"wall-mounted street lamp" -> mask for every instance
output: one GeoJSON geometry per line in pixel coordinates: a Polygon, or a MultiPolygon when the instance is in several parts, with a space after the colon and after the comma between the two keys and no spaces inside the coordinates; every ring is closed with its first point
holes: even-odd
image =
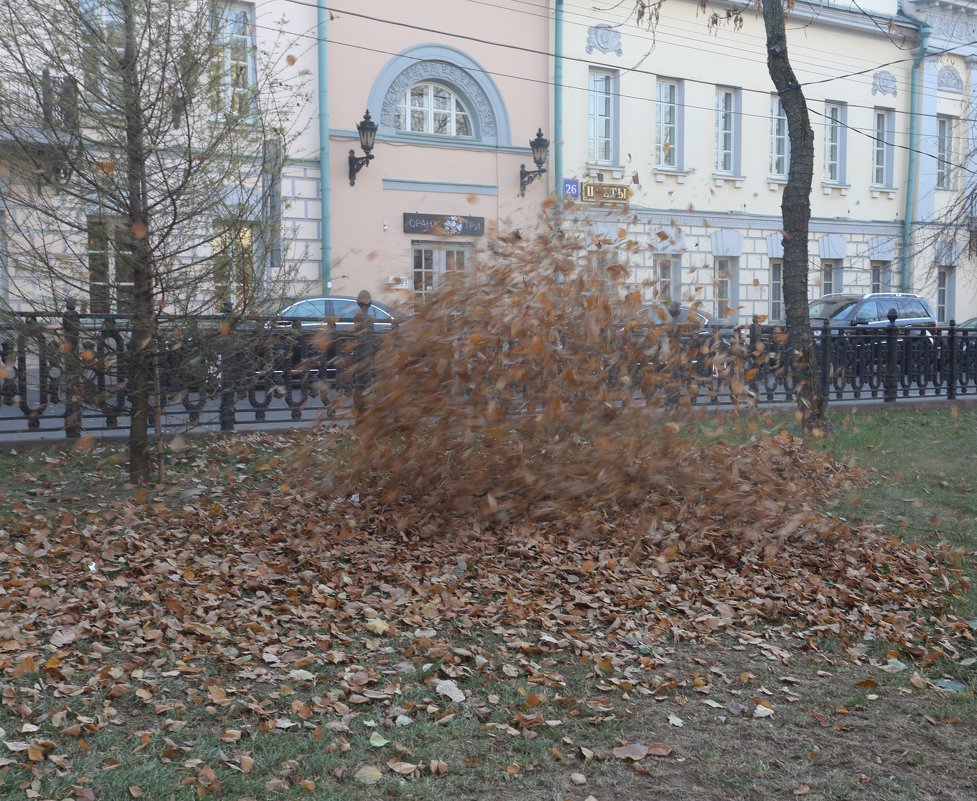
{"type": "Polygon", "coordinates": [[[356,125],[361,147],[365,155],[358,158],[352,148],[349,152],[349,185],[354,187],[356,174],[374,158],[372,152],[374,145],[377,129],[377,124],[371,120],[370,112],[366,110],[363,120],[356,125]]]}
{"type": "Polygon", "coordinates": [[[524,196],[526,187],[536,179],[546,173],[546,169],[543,166],[547,159],[549,144],[549,140],[543,137],[541,128],[539,128],[536,137],[530,141],[530,146],[532,150],[533,159],[538,169],[532,171],[526,170],[524,164],[520,165],[520,196],[524,196]]]}

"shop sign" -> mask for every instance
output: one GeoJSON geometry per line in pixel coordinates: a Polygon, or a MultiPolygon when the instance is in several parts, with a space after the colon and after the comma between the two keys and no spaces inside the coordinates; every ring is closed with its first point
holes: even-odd
{"type": "Polygon", "coordinates": [[[453,215],[440,215],[409,213],[404,213],[403,229],[405,233],[416,234],[430,234],[440,236],[482,236],[485,232],[485,217],[480,217],[453,215]]]}
{"type": "Polygon", "coordinates": [[[630,187],[625,184],[614,184],[599,182],[588,182],[581,185],[581,200],[588,202],[622,204],[628,204],[630,197],[630,187]]]}

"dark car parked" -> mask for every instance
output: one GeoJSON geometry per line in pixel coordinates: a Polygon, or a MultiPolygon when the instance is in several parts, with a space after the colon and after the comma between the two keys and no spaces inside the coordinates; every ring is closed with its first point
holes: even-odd
{"type": "MultiPolygon", "coordinates": [[[[358,311],[356,297],[336,295],[294,299],[278,311],[270,313],[283,321],[300,319],[302,328],[315,328],[322,325],[324,321],[334,321],[337,331],[351,330],[355,316],[358,311]]],[[[398,319],[397,313],[385,303],[373,300],[369,310],[374,319],[374,327],[377,332],[385,332],[390,330],[398,319]]]]}
{"type": "Polygon", "coordinates": [[[865,295],[844,293],[826,294],[810,302],[809,315],[816,332],[821,328],[824,321],[841,326],[854,326],[870,328],[880,328],[889,325],[888,314],[891,309],[896,309],[896,326],[917,328],[931,332],[938,330],[939,324],[928,301],[919,295],[907,293],[874,293],[865,295]]]}

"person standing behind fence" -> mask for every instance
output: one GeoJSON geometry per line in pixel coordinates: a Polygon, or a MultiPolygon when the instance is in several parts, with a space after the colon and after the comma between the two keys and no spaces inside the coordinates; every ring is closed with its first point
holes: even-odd
{"type": "Polygon", "coordinates": [[[368,290],[361,290],[357,297],[358,310],[354,317],[354,356],[353,405],[355,413],[360,414],[365,408],[365,392],[371,383],[373,376],[375,350],[374,329],[374,318],[371,312],[372,298],[368,290]]]}

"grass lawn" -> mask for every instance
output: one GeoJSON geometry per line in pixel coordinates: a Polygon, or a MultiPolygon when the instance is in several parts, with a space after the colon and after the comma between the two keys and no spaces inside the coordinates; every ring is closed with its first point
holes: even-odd
{"type": "MultiPolygon", "coordinates": [[[[897,602],[868,609],[885,580],[857,560],[857,548],[838,557],[852,581],[843,592],[807,573],[806,586],[761,569],[719,575],[713,566],[681,573],[660,560],[627,559],[607,545],[579,540],[563,551],[531,533],[504,542],[477,528],[440,531],[430,541],[398,535],[396,522],[321,498],[310,505],[295,464],[306,473],[332,469],[335,456],[328,439],[307,433],[181,440],[171,445],[167,482],[145,491],[126,487],[122,446],[89,441],[76,448],[0,452],[0,483],[6,496],[0,515],[0,798],[65,799],[443,799],[617,801],[633,799],[972,799],[977,797],[977,593],[950,580],[939,604],[920,593],[921,608],[911,624],[897,602]],[[830,615],[850,608],[841,626],[830,615]]],[[[865,471],[863,481],[839,499],[824,498],[830,515],[934,548],[934,558],[975,578],[977,405],[836,413],[833,436],[813,446],[865,471]]],[[[776,431],[790,420],[765,417],[743,423],[749,435],[776,431]]],[[[724,422],[713,438],[742,437],[744,428],[724,422]]],[[[892,562],[894,588],[906,566],[892,562]]],[[[907,578],[905,593],[923,592],[907,578]]]]}

